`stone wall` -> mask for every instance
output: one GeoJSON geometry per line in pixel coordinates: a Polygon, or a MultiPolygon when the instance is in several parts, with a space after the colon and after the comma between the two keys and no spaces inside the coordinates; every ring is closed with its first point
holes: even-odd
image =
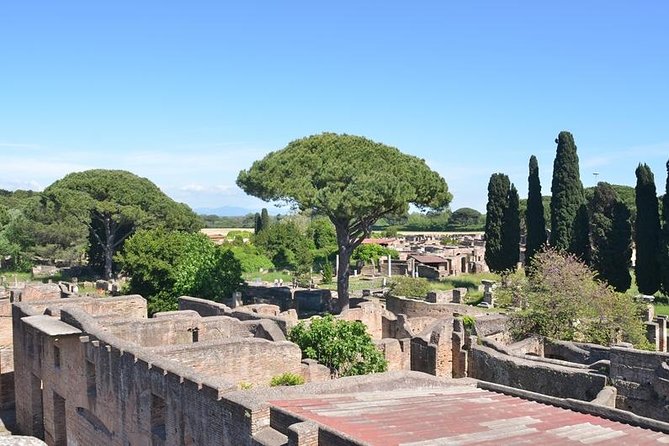
{"type": "Polygon", "coordinates": [[[472,344],[468,356],[469,377],[517,388],[562,398],[570,398],[587,401],[595,399],[597,395],[606,385],[607,377],[584,369],[580,369],[538,362],[507,355],[485,346],[472,344]]]}
{"type": "Polygon", "coordinates": [[[209,300],[208,300],[187,296],[182,296],[178,298],[179,310],[192,310],[204,317],[211,316],[216,316],[228,314],[231,310],[229,306],[209,300]]]}
{"type": "Polygon", "coordinates": [[[617,391],[616,407],[633,412],[640,415],[664,421],[669,421],[669,354],[615,347],[610,349],[610,376],[617,391]]]}
{"type": "Polygon", "coordinates": [[[233,309],[222,304],[207,300],[182,295],[179,299],[179,310],[189,310],[197,312],[201,316],[205,317],[209,316],[224,315],[240,320],[260,323],[265,320],[274,322],[285,336],[291,328],[297,324],[297,318],[294,311],[289,310],[276,316],[254,312],[253,308],[259,304],[252,304],[248,306],[244,306],[233,309]]]}
{"type": "Polygon", "coordinates": [[[427,317],[440,318],[453,317],[456,313],[461,314],[474,315],[472,316],[487,314],[484,309],[479,308],[468,305],[451,303],[432,303],[421,300],[411,299],[403,297],[391,296],[386,296],[386,308],[394,314],[405,314],[408,318],[421,317],[427,317]]]}
{"type": "Polygon", "coordinates": [[[554,340],[550,339],[544,339],[544,357],[551,358],[587,365],[602,360],[610,360],[610,348],[603,346],[594,344],[578,343],[554,340]]]}

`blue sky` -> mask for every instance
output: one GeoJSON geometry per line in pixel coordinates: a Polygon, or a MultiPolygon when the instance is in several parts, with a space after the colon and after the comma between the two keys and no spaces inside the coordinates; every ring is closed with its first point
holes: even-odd
{"type": "Polygon", "coordinates": [[[633,186],[635,165],[646,161],[654,171],[659,191],[663,190],[669,153],[669,3],[663,1],[463,2],[429,1],[308,2],[286,1],[21,1],[0,3],[0,189],[41,189],[69,172],[93,168],[126,169],[152,180],[171,196],[196,208],[232,206],[258,210],[264,203],[246,195],[233,184],[238,172],[270,151],[282,148],[291,140],[324,131],[363,135],[422,158],[445,178],[454,196],[452,207],[485,208],[487,182],[492,172],[506,172],[524,197],[527,189],[527,163],[531,154],[538,156],[544,194],[549,194],[556,135],[563,129],[573,132],[578,147],[583,183],[588,186],[600,180],[633,186]]]}

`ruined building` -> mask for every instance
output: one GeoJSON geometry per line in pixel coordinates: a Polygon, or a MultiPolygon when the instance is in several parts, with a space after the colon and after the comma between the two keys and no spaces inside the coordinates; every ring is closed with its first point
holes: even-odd
{"type": "MultiPolygon", "coordinates": [[[[13,303],[12,310],[17,424],[22,433],[44,439],[48,445],[146,445],[315,446],[406,445],[504,443],[602,444],[612,440],[620,444],[667,443],[669,427],[659,394],[668,395],[662,372],[653,380],[650,371],[664,370],[668,355],[627,349],[568,345],[535,339],[509,345],[503,329],[503,316],[453,302],[459,293],[441,293],[422,301],[389,296],[385,308],[377,302],[362,301],[339,317],[365,322],[389,363],[390,373],[331,380],[329,370],[314,361],[302,360],[299,347],[285,340],[285,333],[296,321],[296,308],[280,308],[298,300],[278,288],[255,292],[268,303],[276,293],[278,305],[259,303],[234,307],[194,298],[180,298],[180,310],[146,318],[146,301],[140,296],[101,298],[24,295],[13,303]],[[302,386],[269,388],[271,378],[286,372],[302,375],[308,383],[302,386]],[[475,325],[463,325],[463,313],[475,318],[475,325]]],[[[327,304],[325,296],[320,296],[310,309],[327,304]]]]}

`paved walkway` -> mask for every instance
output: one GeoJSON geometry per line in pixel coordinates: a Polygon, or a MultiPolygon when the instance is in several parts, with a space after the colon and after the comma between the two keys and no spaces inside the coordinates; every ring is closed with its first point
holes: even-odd
{"type": "Polygon", "coordinates": [[[381,446],[500,445],[505,444],[525,445],[612,444],[619,445],[669,444],[669,436],[656,432],[597,417],[468,386],[454,386],[447,388],[404,390],[336,395],[322,395],[292,400],[271,401],[272,405],[282,408],[305,420],[311,420],[343,433],[357,440],[381,446]]]}

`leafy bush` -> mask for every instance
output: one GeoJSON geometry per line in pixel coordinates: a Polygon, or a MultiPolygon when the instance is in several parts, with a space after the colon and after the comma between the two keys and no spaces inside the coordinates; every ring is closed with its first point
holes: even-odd
{"type": "Polygon", "coordinates": [[[429,282],[424,278],[417,278],[402,276],[397,276],[392,278],[390,285],[390,293],[395,296],[401,296],[419,298],[425,298],[430,289],[429,282]]]}
{"type": "Polygon", "coordinates": [[[368,244],[363,244],[356,247],[351,256],[351,260],[360,263],[376,263],[379,258],[390,255],[394,260],[400,257],[397,251],[374,243],[366,243],[368,244]]]}
{"type": "Polygon", "coordinates": [[[122,254],[115,258],[130,277],[127,292],[140,294],[147,299],[150,314],[161,311],[177,310],[177,298],[181,295],[191,295],[202,298],[218,301],[240,288],[241,280],[241,267],[239,262],[229,250],[217,246],[203,235],[183,232],[170,232],[158,229],[137,232],[126,241],[122,254]]]}
{"type": "Polygon", "coordinates": [[[235,257],[240,262],[243,273],[258,273],[261,269],[266,270],[273,269],[274,265],[268,257],[260,253],[256,246],[248,244],[244,244],[239,246],[226,245],[230,251],[232,251],[235,257]]]}
{"type": "Polygon", "coordinates": [[[334,376],[351,376],[386,371],[387,363],[380,352],[376,347],[367,331],[366,327],[361,321],[352,321],[336,320],[331,314],[326,316],[313,318],[308,326],[303,320],[289,332],[289,339],[300,347],[304,358],[314,359],[330,368],[334,376]]]}
{"type": "Polygon", "coordinates": [[[305,380],[302,376],[292,373],[287,372],[273,377],[270,383],[270,387],[283,386],[292,386],[304,384],[305,380]]]}
{"type": "Polygon", "coordinates": [[[595,279],[595,273],[573,255],[566,255],[552,249],[535,255],[532,261],[527,282],[513,285],[518,287],[519,303],[522,309],[510,317],[510,331],[515,338],[523,338],[530,334],[537,334],[557,339],[609,345],[621,341],[631,342],[638,347],[645,348],[647,344],[640,316],[643,307],[630,296],[616,292],[605,284],[595,279]]]}

